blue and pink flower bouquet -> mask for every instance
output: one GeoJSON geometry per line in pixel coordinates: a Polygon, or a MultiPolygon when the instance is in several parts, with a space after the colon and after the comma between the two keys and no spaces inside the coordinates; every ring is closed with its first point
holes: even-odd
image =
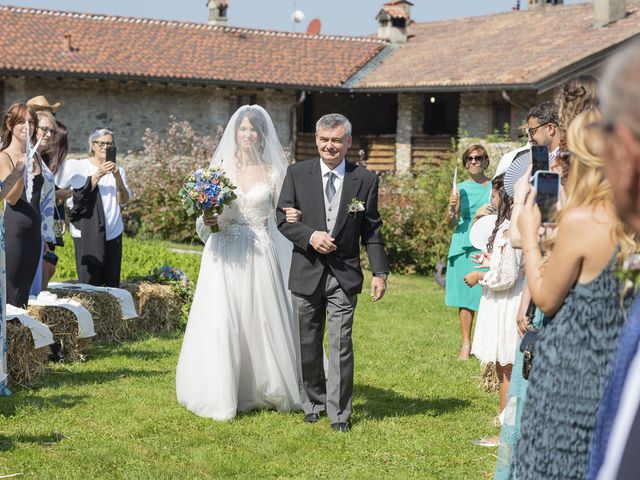
{"type": "MultiPolygon", "coordinates": [[[[237,188],[225,174],[223,170],[207,167],[192,172],[186,179],[183,185],[179,191],[182,201],[183,207],[189,216],[196,214],[202,214],[209,216],[222,213],[224,205],[228,205],[237,198],[234,190],[237,188]]],[[[213,232],[218,232],[219,228],[216,224],[212,229],[213,232]]]]}

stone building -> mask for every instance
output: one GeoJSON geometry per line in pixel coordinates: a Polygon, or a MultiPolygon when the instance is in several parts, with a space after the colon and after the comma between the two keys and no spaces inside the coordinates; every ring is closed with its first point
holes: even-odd
{"type": "Polygon", "coordinates": [[[337,111],[346,114],[354,124],[354,154],[364,148],[371,169],[405,171],[428,166],[458,135],[483,137],[510,124],[512,135],[516,137],[527,108],[552,97],[560,84],[575,74],[598,71],[607,57],[640,33],[640,0],[596,0],[592,3],[564,5],[562,0],[529,0],[529,10],[433,22],[416,22],[411,17],[411,1],[395,0],[383,5],[375,18],[379,25],[377,37],[316,36],[226,26],[228,8],[234,8],[229,0],[209,0],[209,24],[145,19],[0,6],[0,26],[7,41],[0,48],[0,107],[5,110],[11,103],[42,94],[63,105],[57,116],[70,127],[72,150],[84,150],[87,137],[98,125],[115,128],[121,149],[140,150],[145,129],[164,130],[171,116],[190,121],[200,134],[216,131],[242,103],[260,103],[271,113],[282,143],[290,148],[297,160],[314,156],[313,135],[315,119],[323,113],[337,111]],[[46,49],[32,48],[36,45],[49,45],[46,49]]]}

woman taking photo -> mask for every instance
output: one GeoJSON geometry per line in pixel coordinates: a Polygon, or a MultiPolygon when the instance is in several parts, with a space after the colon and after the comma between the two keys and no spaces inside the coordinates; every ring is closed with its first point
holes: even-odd
{"type": "Polygon", "coordinates": [[[99,286],[119,287],[122,255],[122,242],[123,224],[120,207],[127,202],[131,195],[123,168],[106,159],[107,147],[115,147],[115,137],[113,131],[105,128],[97,128],[89,138],[90,157],[82,160],[65,160],[59,175],[58,187],[62,189],[71,187],[74,191],[72,200],[73,206],[70,214],[71,232],[75,244],[76,266],[79,280],[83,283],[99,286]]]}
{"type": "Polygon", "coordinates": [[[458,184],[451,194],[448,211],[446,217],[449,225],[457,225],[451,241],[448,257],[446,279],[446,295],[445,302],[448,307],[458,307],[462,342],[459,359],[468,360],[471,349],[471,334],[474,315],[478,308],[483,289],[477,285],[469,289],[464,282],[465,275],[472,271],[476,265],[472,260],[473,255],[480,252],[470,244],[469,233],[472,221],[482,206],[483,211],[479,212],[487,215],[491,207],[487,205],[491,194],[491,184],[485,172],[489,164],[489,158],[486,150],[482,145],[474,144],[467,148],[462,157],[463,165],[469,175],[469,179],[458,184]]]}
{"type": "Polygon", "coordinates": [[[602,173],[602,159],[595,155],[589,143],[590,132],[587,126],[601,119],[598,111],[590,110],[579,115],[570,125],[567,134],[567,146],[571,153],[566,202],[556,216],[557,228],[548,259],[544,259],[539,244],[540,212],[535,203],[534,192],[529,193],[519,220],[528,286],[532,299],[545,316],[535,347],[535,351],[514,465],[514,478],[584,479],[596,416],[611,358],[624,321],[623,309],[627,307],[630,299],[623,296],[623,283],[615,274],[617,264],[627,255],[636,251],[637,245],[616,216],[610,183],[602,173]]]}
{"type": "Polygon", "coordinates": [[[4,184],[10,186],[11,190],[5,198],[6,272],[6,287],[7,303],[22,308],[27,306],[30,289],[35,276],[42,253],[40,200],[44,181],[41,164],[37,154],[33,158],[33,181],[31,198],[27,199],[23,176],[14,174],[18,161],[22,162],[26,160],[27,141],[35,145],[38,123],[37,116],[31,108],[24,104],[14,104],[9,109],[0,127],[0,140],[4,149],[0,152],[0,178],[4,184]],[[27,129],[31,138],[27,139],[27,129]]]}

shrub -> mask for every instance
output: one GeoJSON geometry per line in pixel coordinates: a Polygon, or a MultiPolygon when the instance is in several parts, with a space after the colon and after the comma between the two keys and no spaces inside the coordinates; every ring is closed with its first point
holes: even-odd
{"type": "MultiPolygon", "coordinates": [[[[452,185],[453,176],[456,160],[452,158],[447,162],[443,162],[439,167],[414,175],[385,175],[380,178],[379,207],[384,224],[383,233],[392,271],[400,273],[413,272],[421,274],[431,273],[438,262],[446,260],[453,228],[448,226],[445,221],[445,216],[452,185]]],[[[460,176],[460,181],[465,177],[460,176]]]]}
{"type": "Polygon", "coordinates": [[[190,242],[197,241],[193,219],[185,214],[178,195],[178,191],[187,175],[192,171],[208,164],[219,141],[222,129],[218,129],[215,136],[197,136],[188,121],[178,122],[172,117],[165,136],[147,128],[144,137],[144,152],[142,158],[130,162],[127,166],[128,183],[135,195],[123,213],[127,232],[132,235],[138,234],[144,237],[159,238],[176,242],[190,242]]]}

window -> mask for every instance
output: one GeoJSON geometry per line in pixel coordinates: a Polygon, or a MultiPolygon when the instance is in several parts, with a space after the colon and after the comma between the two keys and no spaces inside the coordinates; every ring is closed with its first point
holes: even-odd
{"type": "Polygon", "coordinates": [[[503,102],[495,102],[493,106],[493,131],[496,131],[501,134],[507,134],[509,133],[508,129],[510,125],[511,121],[511,107],[509,103],[503,102]]]}

